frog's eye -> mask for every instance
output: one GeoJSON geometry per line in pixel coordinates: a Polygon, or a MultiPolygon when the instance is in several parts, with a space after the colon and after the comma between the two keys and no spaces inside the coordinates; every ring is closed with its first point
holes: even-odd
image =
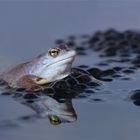
{"type": "Polygon", "coordinates": [[[57,57],[60,51],[60,49],[58,48],[53,48],[49,50],[48,53],[49,55],[53,57],[57,57]]]}
{"type": "Polygon", "coordinates": [[[61,122],[61,120],[55,115],[49,115],[49,119],[51,123],[51,124],[56,125],[60,124],[61,122]]]}

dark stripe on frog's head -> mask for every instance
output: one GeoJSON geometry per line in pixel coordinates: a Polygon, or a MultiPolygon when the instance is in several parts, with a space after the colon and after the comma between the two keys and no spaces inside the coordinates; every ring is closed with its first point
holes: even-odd
{"type": "Polygon", "coordinates": [[[69,46],[68,48],[67,44],[64,43],[60,44],[56,47],[62,50],[68,50],[69,46]]]}

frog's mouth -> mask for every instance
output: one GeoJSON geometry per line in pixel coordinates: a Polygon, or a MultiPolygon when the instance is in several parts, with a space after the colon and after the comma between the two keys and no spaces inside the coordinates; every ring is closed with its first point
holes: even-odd
{"type": "Polygon", "coordinates": [[[50,67],[54,65],[58,66],[59,64],[59,66],[65,64],[72,63],[76,55],[76,52],[74,51],[69,51],[68,53],[62,56],[60,56],[57,58],[55,58],[54,62],[51,63],[50,61],[50,64],[47,65],[47,67],[50,67]]]}

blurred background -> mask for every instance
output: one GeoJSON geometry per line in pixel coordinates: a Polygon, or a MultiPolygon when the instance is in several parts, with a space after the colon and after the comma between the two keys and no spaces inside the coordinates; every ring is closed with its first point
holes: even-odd
{"type": "Polygon", "coordinates": [[[1,50],[0,61],[1,71],[10,66],[33,57],[37,54],[44,51],[53,46],[55,39],[63,38],[69,35],[91,34],[98,30],[102,30],[110,28],[114,28],[119,30],[132,29],[140,29],[140,18],[139,14],[140,8],[140,0],[105,0],[75,0],[77,1],[70,0],[66,1],[62,0],[55,0],[51,1],[49,0],[47,1],[34,1],[36,2],[28,1],[10,1],[0,2],[0,52],[1,50]]]}

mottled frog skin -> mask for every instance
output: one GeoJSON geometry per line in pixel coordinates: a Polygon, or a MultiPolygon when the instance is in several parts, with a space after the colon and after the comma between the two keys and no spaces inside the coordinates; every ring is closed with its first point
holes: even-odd
{"type": "Polygon", "coordinates": [[[42,85],[47,84],[54,81],[59,80],[66,77],[67,76],[71,73],[71,66],[74,59],[76,55],[76,52],[73,50],[68,50],[68,46],[65,44],[61,44],[53,48],[51,48],[46,52],[42,54],[27,62],[20,64],[16,66],[10,70],[2,74],[1,77],[8,85],[9,87],[16,88],[24,88],[30,90],[35,90],[41,88],[42,85]]]}

